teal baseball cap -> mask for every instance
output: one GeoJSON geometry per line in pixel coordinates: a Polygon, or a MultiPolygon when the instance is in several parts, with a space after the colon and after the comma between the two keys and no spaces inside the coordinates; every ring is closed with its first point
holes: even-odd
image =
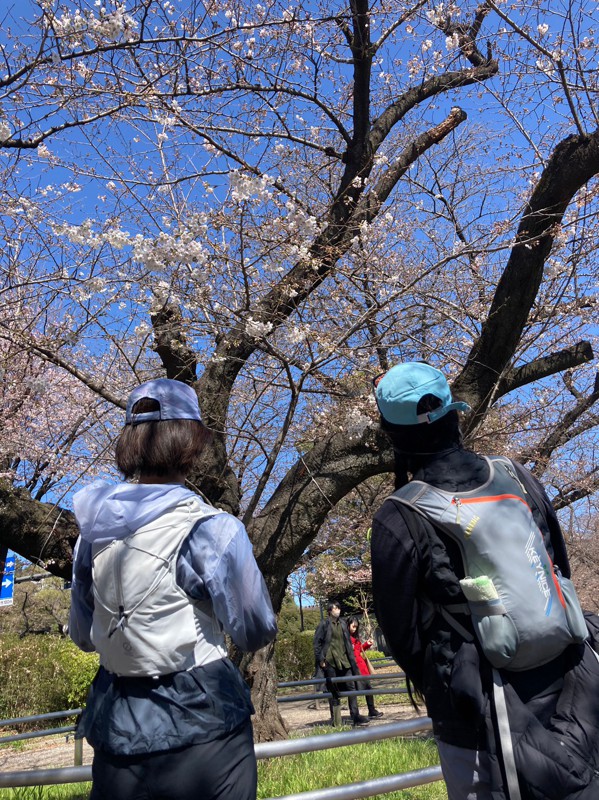
{"type": "Polygon", "coordinates": [[[451,410],[470,411],[470,405],[461,401],[454,402],[446,379],[442,372],[427,364],[420,362],[406,362],[393,367],[373,381],[375,398],[382,417],[389,423],[399,425],[414,425],[424,423],[431,423],[443,417],[451,410]],[[441,405],[434,410],[419,414],[417,412],[418,403],[424,396],[429,394],[439,399],[441,405]]]}
{"type": "Polygon", "coordinates": [[[169,420],[180,420],[185,419],[201,421],[198,399],[195,391],[189,386],[178,380],[164,378],[160,378],[141,384],[132,391],[128,399],[126,410],[126,425],[135,425],[143,422],[169,420]],[[148,399],[155,400],[159,405],[159,410],[139,413],[133,413],[134,405],[142,399],[148,399]]]}

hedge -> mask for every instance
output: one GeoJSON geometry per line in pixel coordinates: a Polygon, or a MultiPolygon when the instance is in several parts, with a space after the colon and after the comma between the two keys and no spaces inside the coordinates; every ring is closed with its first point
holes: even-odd
{"type": "Polygon", "coordinates": [[[96,653],[83,653],[68,639],[57,636],[43,635],[20,638],[13,634],[5,634],[0,637],[0,719],[27,716],[78,707],[84,704],[88,688],[98,668],[98,658],[96,653]]]}
{"type": "MultiPolygon", "coordinates": [[[[48,634],[21,638],[15,634],[2,634],[0,638],[0,719],[27,716],[78,707],[84,705],[88,688],[98,668],[98,656],[94,653],[83,653],[68,639],[48,634]]],[[[313,646],[314,631],[294,632],[276,640],[275,651],[278,681],[291,681],[308,679],[313,676],[315,668],[313,646]]],[[[374,660],[384,654],[370,650],[369,657],[374,660]]]]}
{"type": "Polygon", "coordinates": [[[315,667],[313,641],[314,637],[314,631],[303,631],[294,633],[285,637],[277,637],[275,645],[275,655],[278,681],[292,681],[308,679],[314,674],[315,667]]]}

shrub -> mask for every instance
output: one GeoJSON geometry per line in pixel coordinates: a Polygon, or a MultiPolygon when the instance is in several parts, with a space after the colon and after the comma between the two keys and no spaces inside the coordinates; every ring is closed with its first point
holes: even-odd
{"type": "Polygon", "coordinates": [[[315,669],[313,644],[314,632],[310,631],[292,633],[285,637],[277,638],[275,646],[275,655],[277,667],[278,681],[291,681],[309,679],[314,673],[315,669]]]}
{"type": "Polygon", "coordinates": [[[47,635],[32,636],[21,639],[17,635],[7,634],[0,636],[0,718],[12,718],[47,713],[79,706],[84,702],[88,687],[97,669],[98,663],[97,654],[82,653],[70,640],[55,636],[47,635]]]}
{"type": "Polygon", "coordinates": [[[373,649],[369,649],[366,653],[366,654],[370,661],[387,658],[386,657],[383,652],[373,649]]]}
{"type": "Polygon", "coordinates": [[[69,642],[64,643],[69,645],[68,651],[65,647],[65,659],[62,664],[65,677],[65,687],[67,691],[67,706],[71,708],[84,706],[89,687],[99,667],[99,659],[97,653],[86,653],[80,650],[69,642]]]}

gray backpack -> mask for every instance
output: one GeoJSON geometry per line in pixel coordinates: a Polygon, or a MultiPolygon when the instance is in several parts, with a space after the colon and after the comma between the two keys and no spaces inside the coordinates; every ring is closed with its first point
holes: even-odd
{"type": "Polygon", "coordinates": [[[454,628],[472,641],[472,636],[452,615],[456,613],[470,613],[476,635],[486,656],[493,667],[514,670],[526,670],[548,662],[563,652],[568,645],[586,641],[588,634],[583,614],[573,585],[554,568],[530,508],[531,499],[508,458],[487,458],[491,474],[485,484],[469,492],[451,493],[418,481],[413,481],[396,491],[389,499],[407,506],[447,533],[460,547],[466,577],[459,582],[468,604],[445,606],[438,609],[454,628]]]}

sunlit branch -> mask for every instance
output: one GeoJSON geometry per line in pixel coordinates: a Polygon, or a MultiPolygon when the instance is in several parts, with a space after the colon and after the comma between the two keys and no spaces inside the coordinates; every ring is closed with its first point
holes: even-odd
{"type": "Polygon", "coordinates": [[[356,217],[362,217],[370,222],[374,219],[398,182],[410,167],[414,163],[429,149],[440,142],[468,117],[465,112],[458,108],[453,108],[445,120],[441,123],[418,136],[406,146],[371,190],[363,196],[358,205],[356,217]]]}
{"type": "Polygon", "coordinates": [[[496,395],[497,399],[521,387],[550,376],[581,365],[592,360],[594,356],[592,348],[589,342],[583,341],[560,351],[540,358],[521,366],[512,368],[505,372],[497,386],[496,395]]]}

